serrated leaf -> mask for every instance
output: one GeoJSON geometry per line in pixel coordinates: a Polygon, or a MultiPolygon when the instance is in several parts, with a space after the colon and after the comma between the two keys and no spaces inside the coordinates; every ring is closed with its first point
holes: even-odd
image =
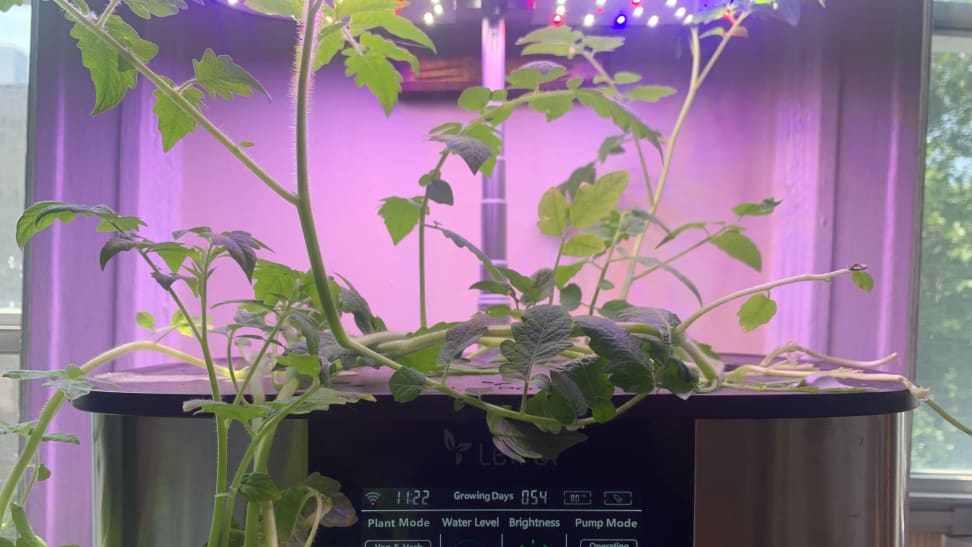
{"type": "Polygon", "coordinates": [[[470,346],[476,343],[487,331],[487,326],[485,316],[481,314],[476,314],[470,319],[456,326],[449,329],[446,334],[446,340],[437,357],[436,362],[437,366],[443,366],[457,359],[461,358],[462,352],[470,346]]]}
{"type": "Polygon", "coordinates": [[[173,272],[178,272],[186,258],[196,253],[196,251],[181,244],[176,242],[163,242],[150,245],[148,249],[156,253],[165,263],[168,268],[173,272]]]}
{"type": "Polygon", "coordinates": [[[478,112],[482,111],[489,101],[491,93],[488,88],[481,86],[477,86],[464,89],[460,95],[457,102],[459,107],[472,112],[478,112]]]}
{"type": "Polygon", "coordinates": [[[499,368],[505,379],[522,379],[530,378],[530,372],[535,364],[544,362],[555,357],[572,346],[571,337],[573,325],[570,315],[562,307],[553,305],[538,305],[524,311],[521,322],[514,323],[511,328],[513,340],[506,340],[501,346],[501,354],[508,362],[499,368]]]}
{"type": "MultiPolygon", "coordinates": [[[[82,63],[88,70],[95,89],[95,105],[92,116],[110,109],[120,102],[128,90],[135,87],[137,75],[133,67],[124,62],[115,50],[100,40],[95,34],[80,23],[75,23],[70,33],[76,41],[82,55],[82,63]]],[[[118,16],[112,15],[108,20],[104,30],[130,48],[146,62],[157,54],[158,48],[149,42],[140,40],[132,29],[118,16]]]]}
{"type": "Polygon", "coordinates": [[[138,242],[130,239],[116,237],[108,240],[103,246],[100,253],[99,262],[101,268],[103,271],[111,259],[120,253],[130,250],[138,246],[138,242]]]}
{"type": "Polygon", "coordinates": [[[637,258],[638,262],[650,268],[656,267],[665,271],[672,275],[686,287],[696,298],[699,304],[703,304],[700,292],[693,282],[681,272],[670,265],[653,258],[640,256],[637,258]]]}
{"type": "Polygon", "coordinates": [[[624,135],[619,136],[610,136],[605,139],[599,147],[598,156],[598,160],[603,163],[609,155],[621,154],[624,153],[624,149],[621,145],[624,139],[624,135]]]}
{"type": "Polygon", "coordinates": [[[536,43],[528,45],[521,50],[521,55],[551,55],[571,58],[576,52],[576,48],[573,44],[565,43],[536,43]]]}
{"type": "Polygon", "coordinates": [[[699,230],[704,229],[709,224],[705,222],[694,222],[685,224],[671,231],[656,245],[656,249],[673,240],[683,233],[689,230],[699,230]]]}
{"type": "Polygon", "coordinates": [[[573,283],[561,289],[559,302],[562,307],[568,311],[572,311],[576,309],[580,306],[582,296],[580,287],[576,284],[573,283]]]}
{"type": "Polygon", "coordinates": [[[271,307],[283,299],[289,299],[297,293],[303,274],[282,264],[261,259],[257,261],[253,276],[253,282],[254,298],[271,307]]]}
{"type": "Polygon", "coordinates": [[[288,353],[277,357],[277,363],[282,366],[292,368],[300,374],[311,377],[317,377],[321,372],[321,364],[320,359],[314,350],[313,354],[288,353]]]}
{"type": "Polygon", "coordinates": [[[373,96],[377,98],[387,116],[391,114],[398,101],[401,90],[402,76],[389,61],[386,57],[375,51],[371,50],[362,55],[349,49],[344,51],[346,58],[345,64],[347,76],[354,76],[355,84],[359,87],[366,86],[373,96]]]}
{"type": "Polygon", "coordinates": [[[419,62],[416,56],[407,50],[384,38],[375,34],[368,32],[362,32],[358,37],[360,45],[364,47],[370,52],[375,52],[389,59],[408,63],[415,74],[419,75],[419,62]]]}
{"type": "Polygon", "coordinates": [[[432,137],[432,140],[442,142],[452,152],[460,156],[467,165],[472,173],[476,174],[487,160],[493,156],[493,152],[492,148],[478,139],[467,135],[439,135],[432,137]]]}
{"type": "Polygon", "coordinates": [[[584,261],[576,263],[558,266],[555,271],[555,276],[556,286],[559,288],[563,288],[567,282],[575,276],[583,267],[588,262],[584,261]]]}
{"type": "Polygon", "coordinates": [[[508,296],[513,292],[511,287],[505,283],[493,280],[482,280],[471,285],[469,289],[474,290],[478,290],[493,294],[508,296]]]}
{"type": "Polygon", "coordinates": [[[437,230],[454,243],[458,247],[467,249],[477,257],[483,265],[485,270],[496,280],[502,280],[506,278],[497,268],[486,254],[473,244],[458,234],[450,230],[445,229],[439,226],[429,225],[427,227],[437,230]]]}
{"type": "Polygon", "coordinates": [[[529,100],[528,104],[531,109],[537,112],[545,114],[547,122],[553,121],[570,112],[573,107],[573,98],[565,95],[542,95],[542,96],[529,100]]]}
{"type": "Polygon", "coordinates": [[[757,294],[752,296],[742,305],[737,313],[741,327],[747,332],[754,330],[756,328],[769,322],[777,312],[777,305],[775,301],[763,294],[757,294]]]}
{"type": "Polygon", "coordinates": [[[857,287],[866,292],[871,292],[874,287],[874,281],[872,276],[867,271],[853,271],[851,274],[852,281],[857,287]]]}
{"type": "Polygon", "coordinates": [[[509,305],[505,304],[497,304],[489,307],[484,310],[488,317],[500,318],[509,317],[513,316],[513,312],[509,305]]]}
{"type": "Polygon", "coordinates": [[[424,387],[425,381],[425,377],[422,373],[407,367],[403,367],[395,372],[389,379],[389,388],[395,401],[401,403],[409,402],[417,398],[421,393],[424,387]]]}
{"type": "MultiPolygon", "coordinates": [[[[195,130],[196,121],[186,113],[160,90],[156,89],[153,93],[155,100],[152,111],[158,119],[157,126],[162,137],[163,151],[169,151],[182,138],[195,130]]],[[[202,105],[203,92],[194,86],[190,85],[181,91],[181,95],[197,108],[202,105]]]]}
{"type": "Polygon", "coordinates": [[[345,25],[343,22],[334,22],[322,28],[318,34],[317,46],[315,51],[314,64],[314,71],[318,70],[332,61],[339,51],[343,50],[345,43],[345,38],[341,31],[345,25]]]}
{"type": "Polygon", "coordinates": [[[212,96],[219,96],[225,99],[231,99],[233,95],[250,96],[255,91],[259,91],[269,98],[269,95],[258,81],[244,69],[235,63],[229,55],[216,55],[212,49],[207,49],[201,59],[193,60],[193,69],[196,82],[212,96]]]}
{"type": "Polygon", "coordinates": [[[423,46],[435,52],[436,48],[428,35],[407,18],[397,15],[391,11],[365,11],[354,14],[351,19],[351,28],[356,31],[380,28],[397,37],[423,46]]]}
{"type": "Polygon", "coordinates": [[[590,409],[598,409],[595,419],[600,422],[607,421],[613,418],[615,414],[611,398],[614,392],[614,387],[604,369],[604,362],[597,356],[585,356],[560,367],[556,370],[551,371],[550,376],[552,393],[561,395],[571,403],[579,415],[590,409]]]}
{"type": "Polygon", "coordinates": [[[652,85],[647,86],[637,86],[626,90],[625,94],[630,100],[649,102],[656,102],[661,99],[672,95],[676,93],[676,89],[668,86],[652,85]]]}
{"type": "MultiPolygon", "coordinates": [[[[301,415],[329,410],[331,406],[351,404],[363,401],[375,402],[375,398],[372,394],[343,391],[327,388],[321,388],[291,408],[289,415],[301,415]]],[[[290,398],[277,400],[267,403],[267,406],[278,410],[301,398],[296,395],[290,398]]]]}
{"type": "Polygon", "coordinates": [[[714,245],[732,257],[751,267],[757,271],[761,271],[761,254],[753,241],[738,231],[732,230],[721,234],[711,240],[714,245]]]}
{"type": "Polygon", "coordinates": [[[568,225],[569,219],[569,206],[565,197],[557,188],[550,188],[543,195],[538,206],[538,227],[543,234],[551,236],[561,236],[568,225]]]}
{"type": "Polygon", "coordinates": [[[397,197],[384,198],[382,205],[378,211],[384,222],[395,246],[406,237],[415,227],[419,221],[421,212],[420,207],[414,200],[397,197]]]}
{"type": "Polygon", "coordinates": [[[595,235],[587,233],[576,233],[565,243],[563,251],[563,256],[578,257],[588,257],[596,255],[604,251],[605,247],[603,240],[595,235]]]}
{"type": "Polygon", "coordinates": [[[42,437],[42,441],[47,442],[60,442],[69,444],[80,445],[80,440],[76,435],[60,432],[53,432],[51,433],[45,433],[42,437]]]}
{"type": "Polygon", "coordinates": [[[631,72],[625,71],[621,71],[614,74],[614,80],[616,84],[622,85],[636,83],[642,80],[642,76],[638,74],[631,72]]]}
{"type": "Polygon", "coordinates": [[[248,280],[252,280],[253,273],[256,265],[256,250],[261,249],[267,249],[267,247],[251,236],[248,232],[235,230],[211,235],[211,240],[213,244],[225,248],[230,257],[238,264],[246,276],[248,280]]]}
{"type": "Polygon", "coordinates": [[[497,268],[514,288],[520,291],[526,301],[531,302],[539,300],[540,295],[539,289],[535,285],[534,280],[510,268],[502,267],[497,268]]]}
{"type": "Polygon", "coordinates": [[[339,287],[338,296],[338,307],[343,312],[352,313],[355,324],[362,332],[366,334],[374,332],[387,330],[382,320],[374,315],[367,301],[351,284],[347,279],[341,277],[348,288],[339,287]]]}
{"type": "Polygon", "coordinates": [[[578,189],[570,208],[570,217],[573,227],[580,229],[594,225],[612,211],[616,209],[622,194],[628,183],[629,175],[628,171],[616,171],[602,176],[593,184],[582,184],[578,189]]]}
{"type": "Polygon", "coordinates": [[[148,312],[141,311],[136,313],[136,324],[141,327],[148,330],[153,330],[155,327],[155,319],[153,315],[148,312]]]}
{"type": "Polygon", "coordinates": [[[304,17],[303,8],[303,3],[299,0],[245,0],[246,7],[260,13],[275,16],[291,17],[296,20],[300,20],[304,17]]]}
{"type": "Polygon", "coordinates": [[[273,501],[280,497],[280,492],[270,476],[266,473],[250,472],[242,476],[238,491],[248,502],[255,503],[273,501]]]}
{"type": "Polygon", "coordinates": [[[342,18],[359,13],[373,11],[392,13],[397,9],[403,7],[403,3],[398,0],[342,0],[339,2],[335,2],[335,14],[336,18],[342,18]]]}
{"type": "Polygon", "coordinates": [[[447,205],[453,205],[454,201],[453,191],[448,182],[440,179],[431,180],[426,187],[426,195],[430,201],[447,205]]]}
{"type": "Polygon", "coordinates": [[[567,181],[556,187],[562,192],[572,199],[576,196],[577,191],[582,183],[593,183],[597,180],[595,166],[593,162],[573,170],[567,181]]]}
{"type": "Polygon", "coordinates": [[[573,431],[567,431],[556,434],[541,431],[532,424],[512,421],[487,413],[487,423],[493,438],[494,445],[501,453],[514,460],[522,463],[529,459],[541,459],[554,460],[565,450],[587,439],[586,435],[573,431]]]}
{"type": "Polygon", "coordinates": [[[262,417],[270,411],[270,407],[261,405],[238,405],[220,401],[215,401],[211,399],[195,399],[183,401],[183,412],[191,412],[195,414],[204,413],[212,414],[219,417],[245,423],[251,420],[262,417]]]}
{"type": "Polygon", "coordinates": [[[73,401],[90,393],[93,388],[92,383],[84,377],[78,378],[63,377],[44,383],[44,387],[49,387],[57,389],[61,391],[66,399],[73,401]]]}
{"type": "Polygon", "coordinates": [[[585,47],[590,48],[593,53],[609,52],[620,48],[624,43],[624,38],[620,37],[592,36],[586,36],[583,41],[585,47]]]}
{"type": "Polygon", "coordinates": [[[696,372],[677,359],[670,358],[663,362],[661,368],[658,382],[659,386],[668,390],[683,399],[687,399],[690,394],[698,388],[698,376],[696,372]]]}
{"type": "Polygon", "coordinates": [[[771,214],[781,202],[772,198],[768,198],[758,203],[753,203],[749,202],[740,204],[732,208],[732,212],[739,216],[763,216],[771,214]]]}
{"type": "Polygon", "coordinates": [[[47,543],[35,535],[31,527],[25,511],[21,506],[15,503],[10,503],[9,508],[11,518],[19,536],[17,543],[17,547],[47,547],[47,543]]]}
{"type": "Polygon", "coordinates": [[[522,45],[534,43],[562,43],[571,44],[576,42],[583,37],[582,33],[565,26],[546,26],[533,31],[516,40],[515,45],[522,45]]]}
{"type": "Polygon", "coordinates": [[[542,268],[531,274],[530,279],[536,292],[533,302],[539,302],[552,296],[555,282],[555,277],[553,269],[549,268],[542,268]]]}
{"type": "Polygon", "coordinates": [[[165,17],[177,14],[181,10],[187,9],[187,4],[182,0],[124,0],[124,2],[134,14],[144,19],[149,19],[152,17],[165,17]]]}

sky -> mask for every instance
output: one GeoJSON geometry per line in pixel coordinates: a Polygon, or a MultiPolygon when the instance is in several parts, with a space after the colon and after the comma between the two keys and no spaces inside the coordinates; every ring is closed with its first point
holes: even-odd
{"type": "Polygon", "coordinates": [[[18,6],[11,9],[5,13],[0,13],[0,46],[12,46],[20,50],[25,53],[29,53],[30,41],[30,8],[27,6],[18,6]]]}

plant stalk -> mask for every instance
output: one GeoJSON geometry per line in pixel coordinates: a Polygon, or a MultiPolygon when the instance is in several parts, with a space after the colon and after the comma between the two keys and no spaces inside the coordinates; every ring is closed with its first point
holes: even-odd
{"type": "MultiPolygon", "coordinates": [[[[20,483],[26,470],[35,456],[49,425],[66,400],[62,391],[57,390],[43,407],[40,415],[18,459],[7,478],[0,493],[0,515],[5,515],[17,487],[20,483]]],[[[196,360],[185,353],[154,342],[144,341],[137,341],[118,346],[98,355],[79,367],[86,374],[109,362],[129,353],[140,351],[154,351],[184,360],[186,357],[196,360]]]]}
{"type": "Polygon", "coordinates": [[[794,276],[758,285],[732,293],[716,300],[704,306],[692,314],[684,321],[672,329],[672,335],[682,335],[690,325],[709,312],[722,305],[737,299],[747,296],[768,291],[774,288],[786,285],[810,281],[819,281],[828,282],[834,278],[852,273],[854,270],[849,267],[823,274],[806,274],[794,276]]]}

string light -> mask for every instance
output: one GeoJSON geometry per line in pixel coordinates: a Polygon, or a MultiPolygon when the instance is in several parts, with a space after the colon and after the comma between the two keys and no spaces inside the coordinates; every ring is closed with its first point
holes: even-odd
{"type": "Polygon", "coordinates": [[[670,8],[674,8],[677,4],[677,0],[666,0],[666,7],[670,8]]]}
{"type": "Polygon", "coordinates": [[[433,13],[429,12],[426,12],[423,16],[423,20],[426,25],[429,26],[433,25],[434,21],[434,17],[433,13]]]}
{"type": "Polygon", "coordinates": [[[684,7],[680,7],[675,11],[674,16],[679,19],[680,19],[684,17],[686,13],[686,8],[684,7]]]}
{"type": "Polygon", "coordinates": [[[555,14],[552,18],[552,24],[555,26],[559,26],[564,23],[564,19],[563,15],[557,14],[555,14]]]}
{"type": "Polygon", "coordinates": [[[658,25],[659,19],[658,15],[653,15],[649,17],[647,22],[647,26],[651,27],[655,27],[658,25]]]}
{"type": "Polygon", "coordinates": [[[555,13],[562,16],[565,15],[566,11],[566,6],[564,5],[560,5],[556,7],[555,13]]]}
{"type": "Polygon", "coordinates": [[[691,14],[690,14],[686,16],[683,21],[683,24],[689,24],[694,20],[694,16],[691,14]]]}
{"type": "Polygon", "coordinates": [[[636,6],[638,7],[635,7],[632,13],[633,17],[638,18],[639,18],[643,15],[644,11],[644,7],[640,5],[636,6]]]}
{"type": "Polygon", "coordinates": [[[625,27],[627,23],[627,16],[622,12],[616,15],[614,19],[613,26],[617,29],[621,29],[625,27]]]}
{"type": "Polygon", "coordinates": [[[593,25],[595,20],[595,16],[593,14],[589,13],[584,16],[583,22],[583,26],[588,27],[594,26],[593,25]]]}

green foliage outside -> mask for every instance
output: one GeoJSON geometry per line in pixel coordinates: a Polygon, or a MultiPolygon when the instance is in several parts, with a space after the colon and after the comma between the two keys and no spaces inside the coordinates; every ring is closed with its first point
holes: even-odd
{"type": "MultiPolygon", "coordinates": [[[[935,386],[935,399],[953,411],[956,418],[967,422],[972,416],[972,306],[972,53],[938,52],[933,57],[929,101],[929,122],[925,185],[924,222],[922,245],[918,356],[918,381],[922,384],[935,386]]],[[[956,431],[935,414],[923,407],[914,414],[913,469],[972,469],[972,440],[956,431]]]]}

